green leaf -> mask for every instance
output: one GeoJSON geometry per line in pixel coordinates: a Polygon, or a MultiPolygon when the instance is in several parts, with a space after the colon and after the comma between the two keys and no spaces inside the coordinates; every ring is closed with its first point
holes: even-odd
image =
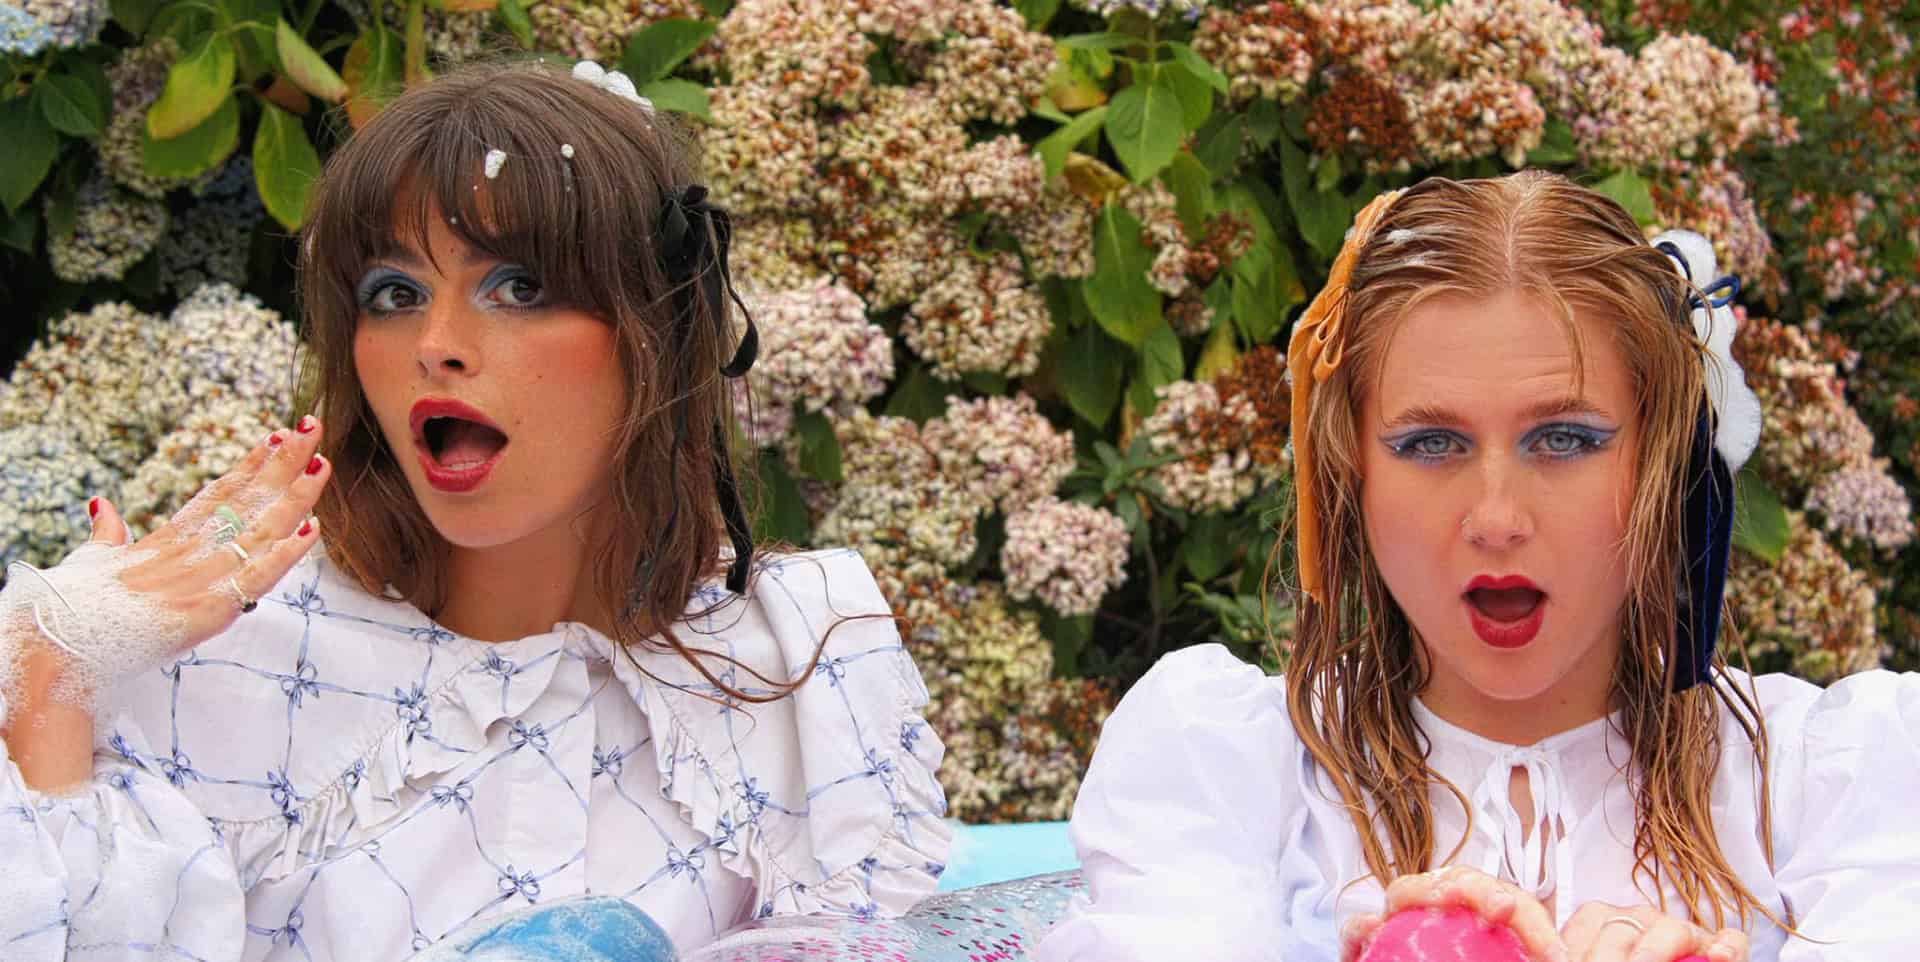
{"type": "Polygon", "coordinates": [[[1106,132],[1116,154],[1135,183],[1143,183],[1155,175],[1168,163],[1179,148],[1185,132],[1185,108],[1172,82],[1158,65],[1147,64],[1136,70],[1134,83],[1114,96],[1109,105],[1106,132]]]}
{"type": "Polygon", "coordinates": [[[1284,128],[1285,120],[1280,108],[1274,101],[1264,98],[1260,98],[1253,101],[1246,111],[1247,129],[1255,145],[1265,150],[1280,138],[1284,128]]]}
{"type": "Polygon", "coordinates": [[[641,86],[638,92],[657,108],[695,116],[705,120],[711,120],[709,94],[705,87],[697,83],[677,78],[668,78],[653,81],[641,86]]]}
{"type": "Polygon", "coordinates": [[[299,118],[271,104],[263,104],[261,121],[254,140],[253,157],[257,186],[269,213],[288,230],[296,230],[305,222],[312,186],[320,171],[319,159],[299,118]]]}
{"type": "Polygon", "coordinates": [[[1057,13],[1061,5],[1061,0],[1014,0],[1013,7],[1025,18],[1029,31],[1044,32],[1047,25],[1057,13]]]}
{"type": "Polygon", "coordinates": [[[753,521],[755,541],[804,545],[811,534],[807,507],[797,482],[789,472],[783,458],[775,451],[765,451],[760,454],[757,471],[760,493],[753,521]]]}
{"type": "Polygon", "coordinates": [[[1785,554],[1791,535],[1788,513],[1778,496],[1751,470],[1743,470],[1735,476],[1735,512],[1732,539],[1735,546],[1770,563],[1778,563],[1785,554]]]}
{"type": "Polygon", "coordinates": [[[922,424],[945,413],[949,396],[955,392],[954,386],[932,376],[923,366],[914,365],[896,385],[885,406],[884,413],[889,416],[904,417],[922,424]]]}
{"type": "Polygon", "coordinates": [[[1342,167],[1338,155],[1330,155],[1320,158],[1314,169],[1316,191],[1325,192],[1334,190],[1337,186],[1342,173],[1342,167]]]}
{"type": "Polygon", "coordinates": [[[1081,417],[1096,427],[1105,428],[1119,399],[1131,353],[1126,347],[1108,336],[1095,324],[1082,327],[1070,336],[1058,369],[1059,386],[1069,406],[1081,417]]]}
{"type": "Polygon", "coordinates": [[[200,126],[232,100],[231,94],[236,72],[235,50],[227,34],[214,33],[192,53],[175,63],[170,69],[161,95],[148,111],[146,127],[148,135],[155,141],[173,140],[200,126]]]}
{"type": "Polygon", "coordinates": [[[1156,327],[1163,326],[1161,294],[1150,285],[1147,274],[1154,256],[1141,240],[1142,224],[1117,203],[1109,202],[1096,222],[1094,239],[1096,263],[1094,274],[1083,281],[1083,292],[1090,310],[1101,327],[1114,337],[1131,346],[1139,347],[1156,327]]]}
{"type": "Polygon", "coordinates": [[[404,56],[401,38],[376,20],[352,43],[343,66],[343,76],[351,89],[351,96],[347,103],[348,114],[356,126],[364,125],[393,97],[402,90],[404,74],[404,56]]]}
{"type": "Polygon", "coordinates": [[[1573,129],[1569,123],[1554,117],[1547,122],[1541,144],[1528,154],[1526,160],[1528,166],[1554,166],[1573,163],[1578,158],[1573,129]]]}
{"type": "Polygon", "coordinates": [[[110,0],[109,6],[112,20],[133,34],[144,35],[153,17],[160,9],[168,4],[169,0],[110,0]]]}
{"type": "Polygon", "coordinates": [[[1205,79],[1178,62],[1156,64],[1161,75],[1179,98],[1187,131],[1198,130],[1211,115],[1213,91],[1205,79]]]}
{"type": "Polygon", "coordinates": [[[1057,39],[1058,47],[1071,51],[1099,50],[1104,51],[1122,50],[1140,43],[1140,38],[1126,33],[1107,31],[1109,32],[1071,35],[1057,39]]]}
{"type": "Polygon", "coordinates": [[[40,216],[37,210],[29,209],[16,214],[9,214],[0,210],[0,244],[30,256],[35,253],[35,243],[40,216]]]}
{"type": "Polygon", "coordinates": [[[33,89],[33,100],[48,123],[57,130],[75,137],[95,138],[104,131],[109,119],[108,104],[100,99],[85,79],[67,74],[55,74],[43,78],[33,89]]]}
{"type": "Polygon", "coordinates": [[[800,469],[814,479],[835,484],[843,481],[841,448],[830,421],[822,412],[808,412],[795,417],[794,428],[800,442],[798,457],[800,469]]]}
{"type": "Polygon", "coordinates": [[[1161,176],[1175,197],[1178,212],[1183,226],[1191,237],[1204,236],[1207,222],[1214,210],[1213,174],[1189,151],[1181,150],[1161,176]]]}
{"type": "MultiPolygon", "coordinates": [[[[1217,376],[1232,369],[1240,356],[1234,333],[1234,325],[1216,318],[1196,365],[1194,379],[1200,381],[1211,381],[1217,376]]],[[[1223,279],[1216,279],[1214,286],[1207,291],[1210,299],[1214,289],[1227,282],[1223,279]]]]}
{"type": "Polygon", "coordinates": [[[500,19],[522,48],[532,48],[536,42],[530,17],[521,0],[499,0],[496,11],[500,19]]]}
{"type": "Polygon", "coordinates": [[[1234,550],[1227,519],[1219,515],[1198,515],[1193,518],[1181,543],[1181,554],[1190,573],[1201,582],[1210,581],[1224,571],[1233,558],[1234,550]]]}
{"type": "Polygon", "coordinates": [[[1316,190],[1309,182],[1308,155],[1286,138],[1281,138],[1282,182],[1297,230],[1322,258],[1332,261],[1343,243],[1351,215],[1344,198],[1335,193],[1316,190]]]}
{"type": "Polygon", "coordinates": [[[413,85],[428,82],[434,74],[427,64],[428,44],[425,33],[423,0],[409,0],[406,9],[403,39],[403,74],[406,84],[413,85]]]}
{"type": "Polygon", "coordinates": [[[1216,179],[1228,177],[1237,165],[1246,134],[1246,120],[1240,113],[1216,113],[1202,129],[1196,139],[1195,155],[1216,179]]]}
{"type": "Polygon", "coordinates": [[[348,88],[341,76],[283,19],[279,19],[275,28],[276,51],[283,69],[294,84],[307,93],[328,103],[340,103],[348,95],[348,88]]]}
{"type": "Polygon", "coordinates": [[[1195,51],[1190,45],[1180,42],[1169,42],[1164,45],[1174,54],[1174,61],[1208,84],[1213,89],[1222,95],[1229,93],[1230,85],[1227,76],[1195,51]]]}
{"type": "Polygon", "coordinates": [[[240,123],[237,101],[228,96],[202,124],[174,138],[158,139],[150,135],[143,136],[143,158],[146,170],[157,178],[188,178],[197,176],[219,165],[230,155],[238,144],[240,123]]]}
{"type": "Polygon", "coordinates": [[[1157,389],[1180,379],[1185,372],[1185,362],[1178,336],[1164,319],[1150,334],[1141,348],[1139,371],[1132,385],[1132,398],[1136,412],[1144,417],[1151,414],[1158,402],[1157,389]]]}
{"type": "Polygon", "coordinates": [[[1646,181],[1631,170],[1621,170],[1593,185],[1594,189],[1616,201],[1643,226],[1653,223],[1657,216],[1650,188],[1646,181]]]}
{"type": "Polygon", "coordinates": [[[1068,155],[1079,145],[1099,130],[1107,115],[1109,108],[1103,105],[1084,111],[1064,126],[1045,137],[1037,144],[1036,149],[1045,163],[1047,177],[1051,178],[1059,175],[1064,168],[1068,155]]]}
{"type": "Polygon", "coordinates": [[[684,19],[666,19],[655,22],[632,36],[621,59],[621,68],[638,85],[667,77],[713,35],[717,26],[715,22],[684,19]]]}

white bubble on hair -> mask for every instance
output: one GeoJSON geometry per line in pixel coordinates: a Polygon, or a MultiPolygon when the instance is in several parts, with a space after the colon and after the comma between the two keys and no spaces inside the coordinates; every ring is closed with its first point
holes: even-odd
{"type": "Polygon", "coordinates": [[[568,159],[572,159],[575,155],[575,148],[569,143],[563,143],[560,148],[560,152],[562,156],[568,159]]]}
{"type": "Polygon", "coordinates": [[[1400,228],[1388,232],[1385,236],[1385,239],[1388,244],[1397,245],[1413,239],[1416,235],[1412,229],[1404,228],[1400,228]]]}
{"type": "Polygon", "coordinates": [[[485,156],[485,175],[488,180],[496,179],[507,158],[506,151],[497,148],[489,150],[485,156]]]}

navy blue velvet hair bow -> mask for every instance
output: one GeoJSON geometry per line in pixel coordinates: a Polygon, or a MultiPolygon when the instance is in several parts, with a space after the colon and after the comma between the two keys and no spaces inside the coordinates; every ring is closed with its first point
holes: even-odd
{"type": "MultiPolygon", "coordinates": [[[[1711,403],[1701,400],[1688,462],[1683,527],[1684,576],[1673,659],[1673,691],[1684,691],[1706,680],[1710,672],[1720,625],[1730,553],[1735,506],[1735,485],[1729,465],[1715,448],[1716,422],[1711,403]]],[[[1714,281],[1699,294],[1688,294],[1688,310],[1709,310],[1727,306],[1740,291],[1738,277],[1726,276],[1714,281]]],[[[1682,252],[1672,243],[1661,243],[1657,248],[1674,260],[1690,283],[1695,283],[1682,252]]]]}

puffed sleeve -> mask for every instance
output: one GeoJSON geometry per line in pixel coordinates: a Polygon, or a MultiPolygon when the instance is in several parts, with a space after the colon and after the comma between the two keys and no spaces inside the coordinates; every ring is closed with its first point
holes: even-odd
{"type": "Polygon", "coordinates": [[[0,743],[0,957],[13,962],[53,962],[71,957],[98,960],[177,958],[227,962],[240,959],[245,931],[244,900],[231,855],[205,816],[167,779],[128,759],[152,754],[140,750],[138,731],[120,724],[115,745],[125,751],[98,753],[94,780],[83,789],[64,795],[42,794],[27,788],[17,766],[0,743]]]}
{"type": "Polygon", "coordinates": [[[1876,962],[1912,956],[1916,936],[1912,913],[1920,903],[1920,829],[1912,818],[1912,803],[1920,797],[1920,675],[1873,671],[1844,678],[1815,698],[1768,717],[1769,732],[1779,746],[1774,783],[1781,809],[1776,816],[1776,848],[1783,854],[1775,878],[1804,938],[1787,938],[1778,962],[1876,962]]]}
{"type": "Polygon", "coordinates": [[[1106,723],[1074,808],[1070,831],[1082,864],[1088,891],[1037,947],[1036,957],[1047,962],[1143,962],[1177,958],[1238,962],[1284,958],[1289,939],[1277,917],[1287,897],[1279,881],[1283,844],[1304,819],[1297,744],[1277,680],[1233,657],[1222,645],[1208,644],[1165,655],[1129,692],[1106,723]]]}
{"type": "Polygon", "coordinates": [[[822,913],[855,916],[898,915],[935,890],[952,842],[944,795],[935,775],[945,748],[922,714],[929,695],[902,641],[890,607],[858,552],[839,549],[763,559],[746,599],[712,592],[711,605],[684,625],[688,647],[726,656],[704,660],[710,674],[747,693],[768,691],[765,681],[801,682],[788,696],[745,706],[724,693],[675,654],[642,654],[638,676],[615,661],[657,728],[652,744],[665,796],[678,804],[692,825],[710,837],[722,862],[755,882],[754,917],[822,913]]]}

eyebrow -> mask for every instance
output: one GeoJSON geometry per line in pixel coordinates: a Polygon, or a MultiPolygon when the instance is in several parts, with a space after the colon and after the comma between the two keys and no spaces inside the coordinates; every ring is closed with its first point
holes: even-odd
{"type": "MultiPolygon", "coordinates": [[[[1422,404],[1404,410],[1387,421],[1384,426],[1388,430],[1411,425],[1423,425],[1459,427],[1466,423],[1466,419],[1453,411],[1436,405],[1422,404]]],[[[1610,419],[1609,414],[1583,398],[1564,397],[1559,399],[1535,403],[1523,411],[1523,420],[1536,420],[1571,415],[1585,415],[1610,419]]]]}

